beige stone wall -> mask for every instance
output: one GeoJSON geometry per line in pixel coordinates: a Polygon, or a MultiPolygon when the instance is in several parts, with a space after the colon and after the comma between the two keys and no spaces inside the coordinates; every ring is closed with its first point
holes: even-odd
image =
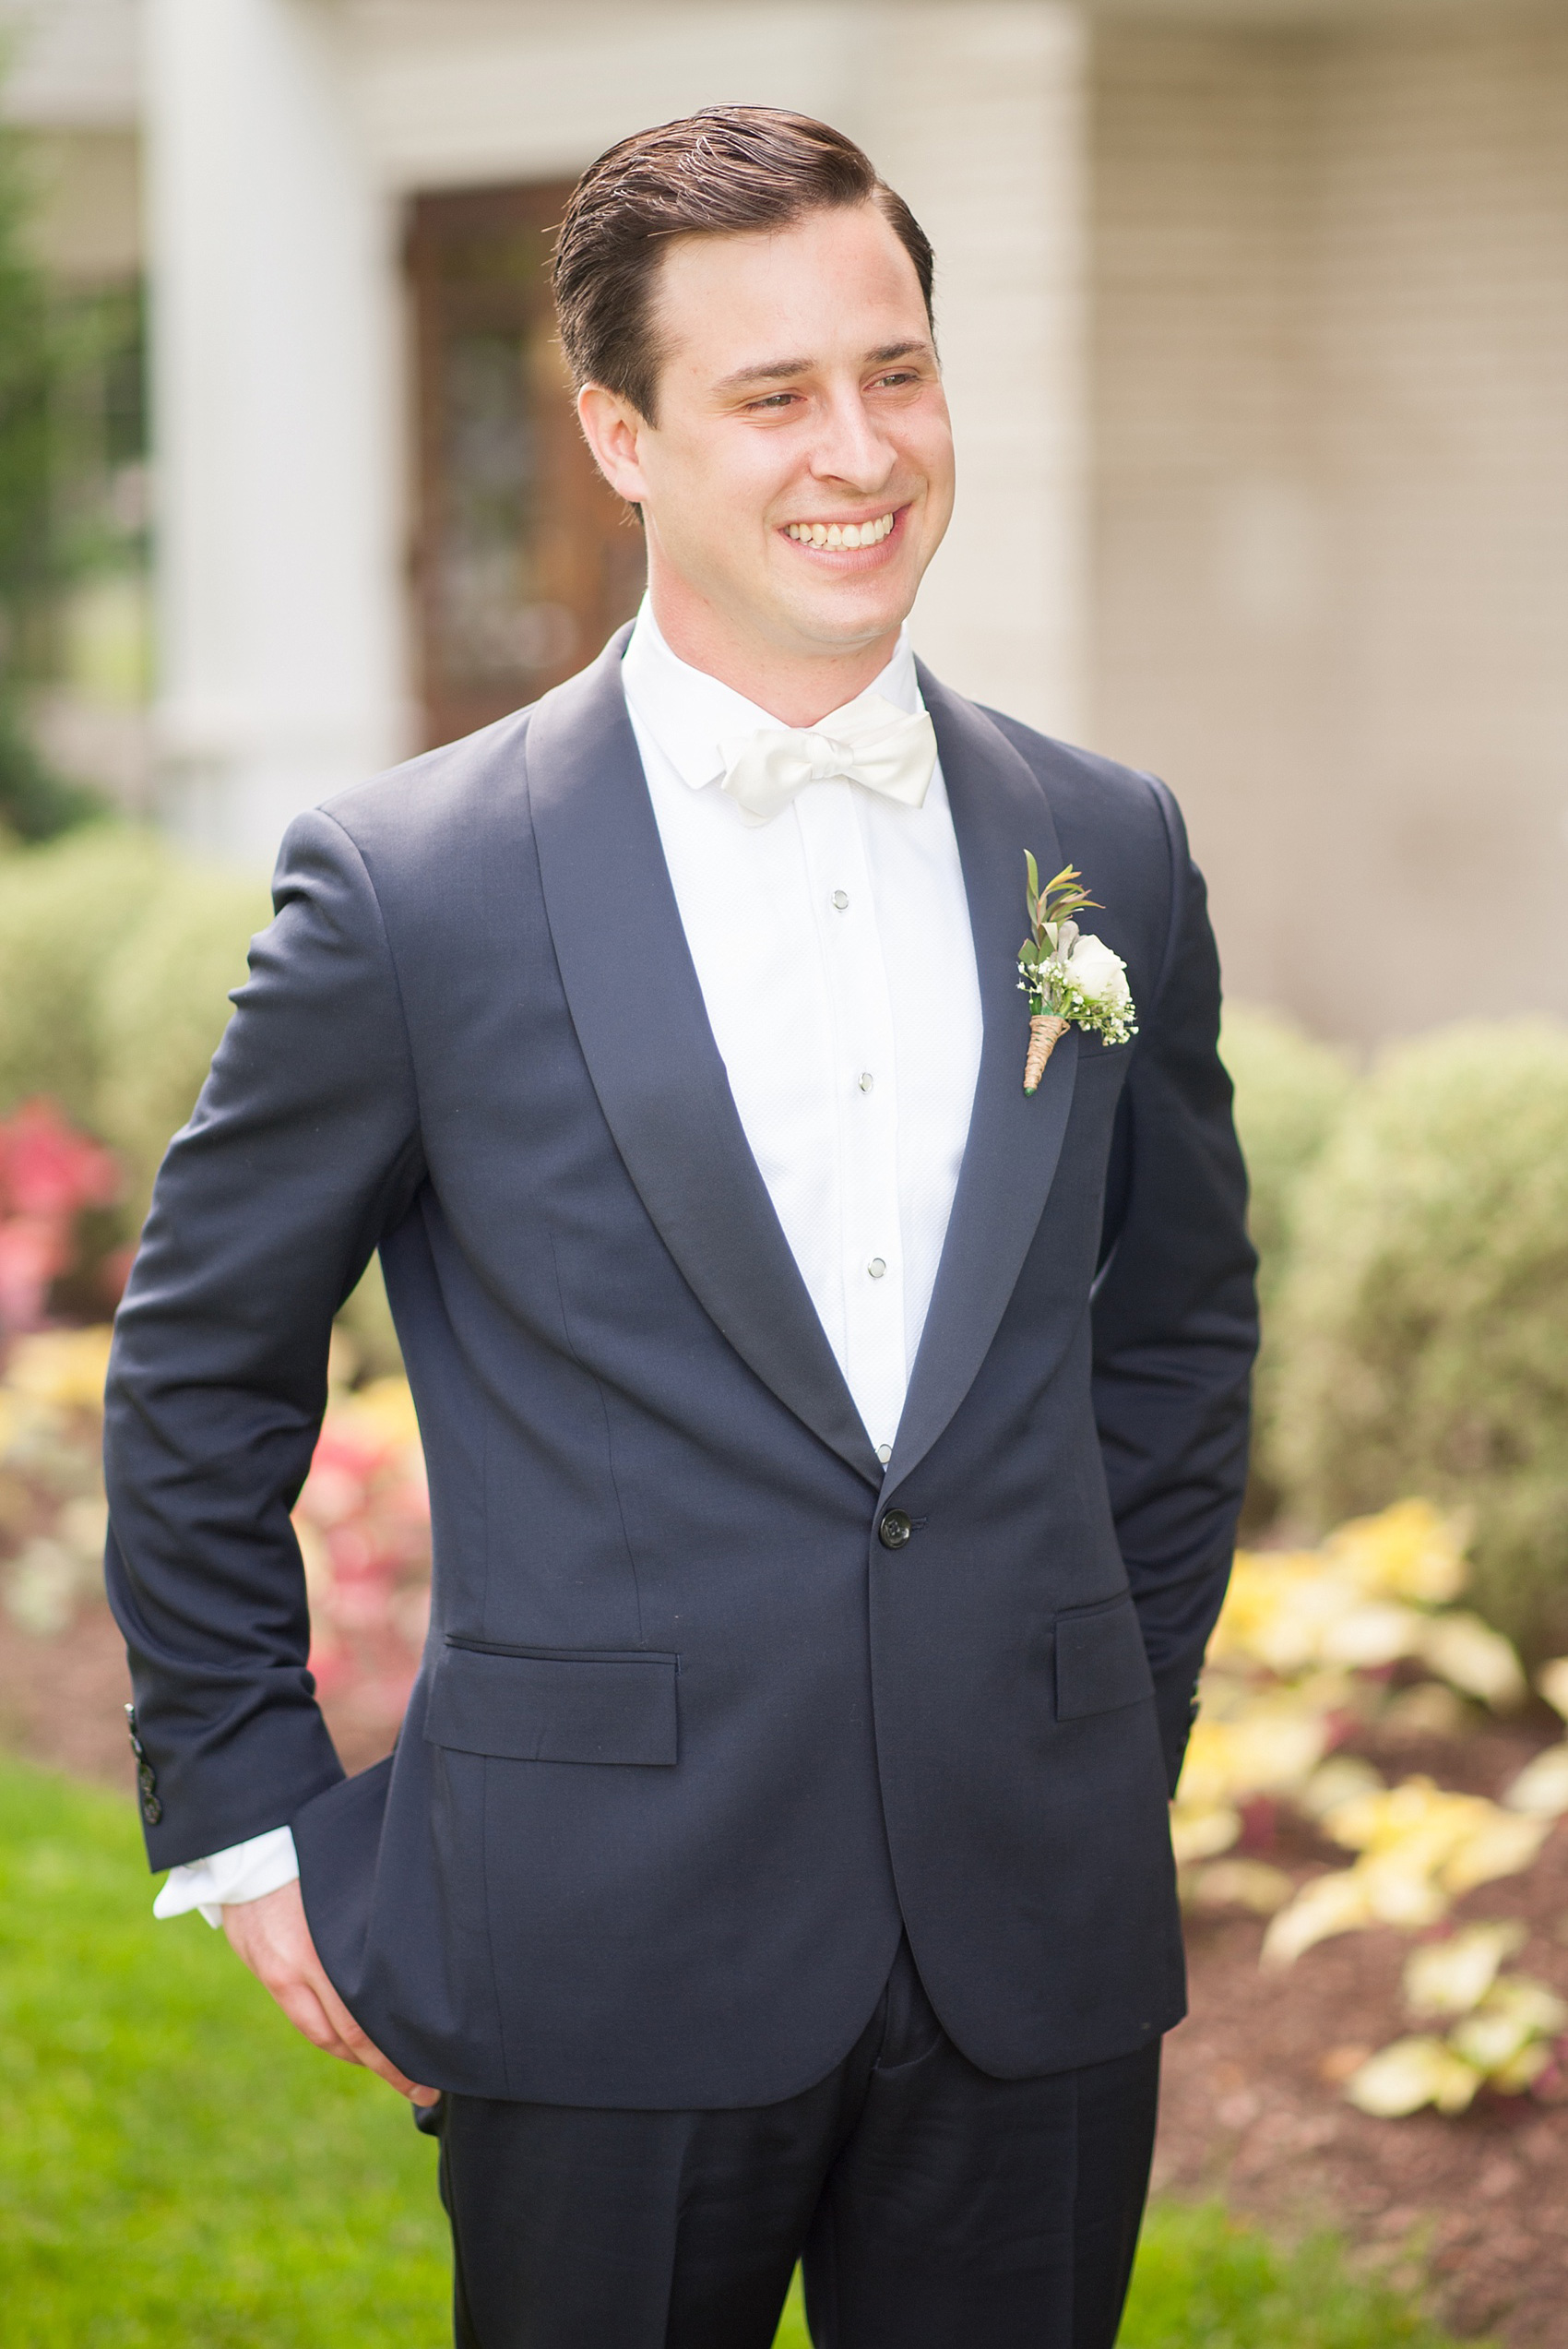
{"type": "Polygon", "coordinates": [[[1324,1031],[1369,1038],[1484,1008],[1568,1008],[1568,11],[1492,6],[1475,15],[1432,7],[1299,30],[1209,31],[1123,22],[1099,29],[1095,62],[1093,739],[1168,775],[1182,797],[1214,895],[1231,993],[1290,1007],[1324,1031]],[[1467,952],[1478,921],[1499,943],[1467,952]]]}
{"type": "Polygon", "coordinates": [[[1084,702],[1087,390],[1085,338],[1085,37],[1075,9],[993,0],[900,1],[878,10],[853,129],[932,236],[937,257],[937,325],[958,452],[958,496],[950,533],[921,591],[911,627],[918,650],[955,686],[1058,735],[1077,736],[1088,722],[1084,702]]]}

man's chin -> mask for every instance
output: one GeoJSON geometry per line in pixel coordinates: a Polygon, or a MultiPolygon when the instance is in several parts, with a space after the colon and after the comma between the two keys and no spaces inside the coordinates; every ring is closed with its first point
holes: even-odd
{"type": "Polygon", "coordinates": [[[837,658],[861,650],[898,633],[915,599],[884,595],[873,599],[847,593],[836,597],[831,591],[804,598],[790,597],[778,607],[779,638],[789,637],[803,657],[837,658]]]}

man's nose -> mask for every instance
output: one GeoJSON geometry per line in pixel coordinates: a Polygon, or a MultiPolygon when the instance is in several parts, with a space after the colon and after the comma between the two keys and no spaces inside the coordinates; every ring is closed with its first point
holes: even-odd
{"type": "Polygon", "coordinates": [[[837,480],[870,493],[884,485],[892,470],[895,454],[858,395],[849,395],[832,401],[824,419],[824,427],[813,454],[812,471],[816,478],[837,480]]]}

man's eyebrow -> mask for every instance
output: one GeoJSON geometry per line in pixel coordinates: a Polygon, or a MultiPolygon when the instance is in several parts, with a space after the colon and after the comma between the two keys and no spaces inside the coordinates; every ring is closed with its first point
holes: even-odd
{"type": "Polygon", "coordinates": [[[814,363],[807,357],[797,357],[759,363],[735,371],[719,381],[715,388],[721,391],[737,388],[762,382],[786,380],[807,373],[814,363]]]}
{"type": "MultiPolygon", "coordinates": [[[[809,357],[798,356],[763,362],[734,371],[716,383],[715,389],[723,392],[766,382],[787,381],[809,372],[816,363],[809,357]]],[[[911,355],[932,355],[930,342],[921,338],[882,346],[864,354],[862,364],[884,365],[911,355]]]]}

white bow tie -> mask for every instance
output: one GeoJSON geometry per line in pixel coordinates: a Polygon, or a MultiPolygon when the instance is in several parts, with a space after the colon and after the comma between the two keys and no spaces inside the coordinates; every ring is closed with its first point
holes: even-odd
{"type": "Polygon", "coordinates": [[[879,695],[865,695],[817,728],[765,730],[720,743],[726,769],[721,789],[741,805],[746,823],[754,828],[771,821],[807,783],[846,779],[913,809],[921,806],[936,760],[936,739],[929,713],[908,714],[879,695]]]}

